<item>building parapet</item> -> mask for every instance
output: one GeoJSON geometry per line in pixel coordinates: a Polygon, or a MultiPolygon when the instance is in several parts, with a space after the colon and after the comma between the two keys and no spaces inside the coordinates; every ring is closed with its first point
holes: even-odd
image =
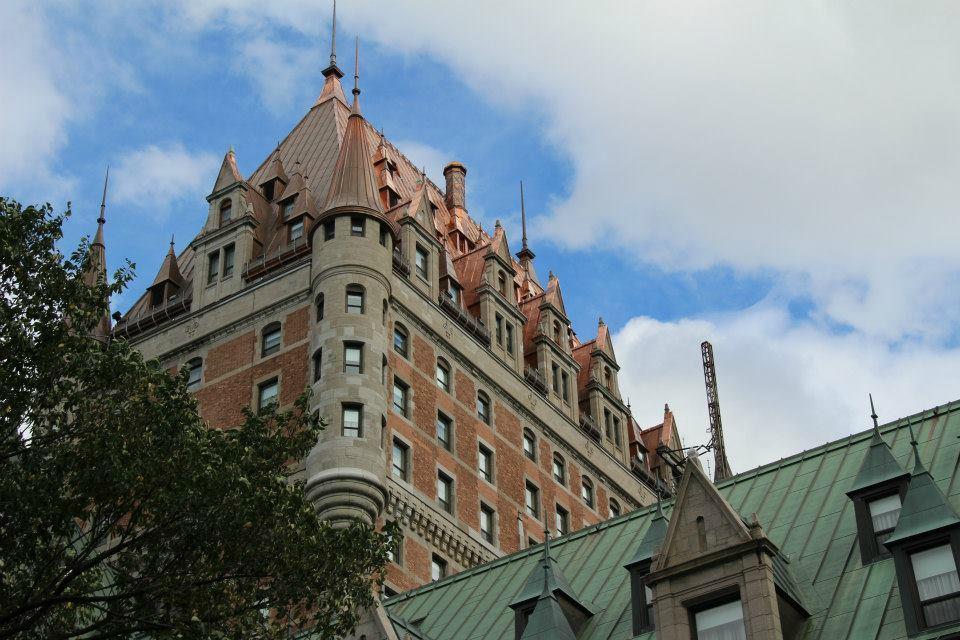
{"type": "Polygon", "coordinates": [[[446,291],[439,296],[439,303],[440,307],[469,333],[475,337],[486,346],[489,347],[491,343],[491,337],[489,331],[480,320],[471,315],[457,304],[446,291]]]}
{"type": "Polygon", "coordinates": [[[545,396],[548,394],[548,386],[545,378],[538,368],[526,365],[525,370],[525,379],[533,388],[545,396]]]}

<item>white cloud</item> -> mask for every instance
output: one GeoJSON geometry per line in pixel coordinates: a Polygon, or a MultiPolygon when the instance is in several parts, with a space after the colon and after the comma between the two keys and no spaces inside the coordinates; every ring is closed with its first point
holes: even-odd
{"type": "Polygon", "coordinates": [[[443,168],[455,158],[453,154],[423,143],[411,140],[391,141],[416,167],[424,168],[428,178],[436,184],[441,186],[445,184],[445,179],[443,175],[443,168]]]}
{"type": "Polygon", "coordinates": [[[714,346],[721,411],[728,454],[735,472],[775,460],[870,427],[868,393],[873,393],[883,423],[956,399],[959,350],[933,350],[915,343],[894,348],[882,341],[854,333],[837,335],[807,324],[795,325],[783,311],[763,304],[747,311],[710,320],[688,320],[662,322],[643,317],[634,318],[612,338],[621,366],[620,381],[622,393],[631,400],[635,416],[643,427],[661,423],[663,402],[669,402],[687,446],[708,442],[708,419],[700,349],[701,340],[709,339],[714,346]]]}
{"type": "Polygon", "coordinates": [[[124,153],[116,167],[111,170],[111,198],[117,204],[130,204],[148,211],[161,220],[165,218],[172,203],[182,201],[194,203],[200,201],[211,189],[222,159],[216,155],[208,152],[190,152],[181,143],[175,142],[161,146],[151,145],[124,153]]]}
{"type": "Polygon", "coordinates": [[[257,88],[259,96],[267,107],[275,114],[280,114],[295,105],[299,106],[303,104],[303,95],[305,91],[316,90],[319,94],[319,87],[308,87],[303,82],[303,60],[323,60],[318,50],[308,49],[302,50],[257,34],[241,44],[239,58],[236,62],[237,70],[247,75],[257,88]]]}

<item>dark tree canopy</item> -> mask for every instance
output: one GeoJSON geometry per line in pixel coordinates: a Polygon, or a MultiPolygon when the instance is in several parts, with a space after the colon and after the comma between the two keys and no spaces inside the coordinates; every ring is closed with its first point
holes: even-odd
{"type": "Polygon", "coordinates": [[[91,289],[82,282],[90,248],[84,242],[69,259],[57,251],[66,214],[56,216],[50,206],[28,207],[0,198],[0,638],[142,637],[147,638],[285,638],[312,627],[312,637],[331,638],[349,632],[361,610],[374,604],[373,588],[382,578],[389,536],[359,524],[337,531],[320,521],[298,482],[291,482],[292,461],[302,460],[316,441],[322,423],[309,413],[306,392],[289,410],[246,411],[244,423],[224,432],[206,428],[182,375],[172,375],[118,338],[99,342],[86,334],[106,310],[104,301],[121,292],[131,277],[131,263],[91,289]]]}

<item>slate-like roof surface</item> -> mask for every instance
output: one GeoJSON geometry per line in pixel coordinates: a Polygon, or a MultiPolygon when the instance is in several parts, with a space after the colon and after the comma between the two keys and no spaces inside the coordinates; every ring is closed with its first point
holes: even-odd
{"type": "MultiPolygon", "coordinates": [[[[782,568],[811,614],[802,636],[803,640],[896,640],[906,637],[893,559],[882,560],[863,567],[858,549],[853,504],[847,495],[871,443],[872,428],[730,478],[717,487],[739,514],[756,514],[766,533],[789,561],[782,568]]],[[[513,611],[507,606],[518,594],[543,553],[539,545],[384,601],[389,611],[406,619],[422,619],[418,628],[435,640],[513,639],[513,611]]],[[[624,640],[632,638],[629,577],[623,566],[634,556],[657,508],[647,507],[554,540],[550,548],[573,589],[597,611],[578,636],[580,640],[624,640]]],[[[960,481],[957,466],[960,443],[960,400],[880,427],[898,462],[908,469],[912,460],[907,423],[912,423],[918,439],[921,459],[937,485],[956,509],[960,504],[960,481]]],[[[913,636],[925,640],[946,632],[941,629],[937,633],[913,636]]],[[[654,632],[635,637],[653,640],[654,632]]],[[[668,519],[673,509],[664,504],[668,519]]]]}

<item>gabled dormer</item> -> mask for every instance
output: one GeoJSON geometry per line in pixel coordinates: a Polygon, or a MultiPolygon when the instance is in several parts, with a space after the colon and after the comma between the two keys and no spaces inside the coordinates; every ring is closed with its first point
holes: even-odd
{"type": "Polygon", "coordinates": [[[509,606],[514,610],[515,622],[515,639],[522,640],[533,638],[552,638],[556,636],[543,635],[546,628],[561,632],[560,638],[573,638],[594,614],[592,608],[582,601],[570,586],[562,570],[550,550],[549,534],[543,546],[543,556],[528,576],[520,592],[511,602],[509,606]]]}
{"type": "Polygon", "coordinates": [[[374,169],[377,179],[380,196],[384,211],[388,211],[400,203],[399,191],[396,183],[399,177],[397,164],[382,132],[381,132],[379,144],[374,156],[374,169]]]}
{"type": "Polygon", "coordinates": [[[658,497],[655,513],[631,560],[624,566],[630,575],[632,622],[633,635],[655,628],[654,601],[654,595],[652,590],[645,580],[650,571],[654,557],[658,554],[666,536],[669,520],[664,516],[658,493],[658,497]]]}
{"type": "Polygon", "coordinates": [[[260,179],[260,183],[257,185],[264,198],[269,202],[273,202],[282,198],[286,190],[289,180],[284,170],[283,164],[280,155],[279,147],[274,153],[273,158],[265,175],[260,179]]]}
{"type": "Polygon", "coordinates": [[[400,237],[401,250],[411,268],[409,281],[433,301],[438,301],[440,290],[440,260],[443,255],[443,246],[437,236],[433,204],[430,198],[429,184],[425,175],[421,175],[417,188],[410,202],[404,209],[397,220],[401,228],[400,237]]]}
{"type": "Polygon", "coordinates": [[[582,412],[590,415],[600,433],[600,440],[607,449],[625,464],[629,464],[630,455],[629,410],[622,401],[617,378],[619,369],[608,328],[601,317],[598,321],[597,338],[574,348],[574,357],[581,368],[578,383],[579,400],[582,412]]]}
{"type": "Polygon", "coordinates": [[[960,620],[960,515],[938,486],[920,458],[919,445],[909,424],[914,465],[896,526],[885,542],[894,559],[907,633],[911,635],[956,625],[960,620]]]}
{"type": "Polygon", "coordinates": [[[909,474],[898,464],[880,432],[871,396],[872,419],[874,424],[870,443],[857,475],[847,494],[853,501],[858,533],[861,560],[864,565],[890,556],[885,543],[897,525],[908,484],[909,474]]]}
{"type": "Polygon", "coordinates": [[[551,271],[546,289],[540,295],[526,299],[523,306],[535,325],[530,342],[525,345],[527,359],[538,371],[542,378],[548,398],[572,420],[578,421],[580,413],[578,387],[578,379],[581,369],[572,352],[572,333],[566,313],[558,278],[551,271]]]}
{"type": "Polygon", "coordinates": [[[170,303],[181,299],[185,288],[185,281],[180,272],[174,248],[174,242],[171,237],[169,249],[153,282],[148,288],[149,294],[149,304],[151,308],[158,309],[170,303]]]}
{"type": "Polygon", "coordinates": [[[668,638],[724,637],[771,640],[794,639],[801,632],[808,613],[803,605],[787,560],[767,537],[755,515],[749,525],[726,501],[700,467],[699,460],[688,458],[684,465],[684,471],[660,553],[655,556],[646,583],[653,590],[654,618],[659,621],[658,636],[668,638]]]}
{"type": "Polygon", "coordinates": [[[492,333],[491,350],[517,372],[522,372],[523,360],[522,329],[527,318],[519,311],[515,283],[516,272],[505,231],[498,219],[492,238],[483,256],[483,283],[478,290],[481,319],[492,333]]]}
{"type": "Polygon", "coordinates": [[[283,230],[282,239],[289,247],[306,246],[312,224],[318,213],[315,201],[311,190],[308,185],[306,177],[302,175],[299,161],[294,166],[294,171],[278,202],[278,221],[283,230]]]}

